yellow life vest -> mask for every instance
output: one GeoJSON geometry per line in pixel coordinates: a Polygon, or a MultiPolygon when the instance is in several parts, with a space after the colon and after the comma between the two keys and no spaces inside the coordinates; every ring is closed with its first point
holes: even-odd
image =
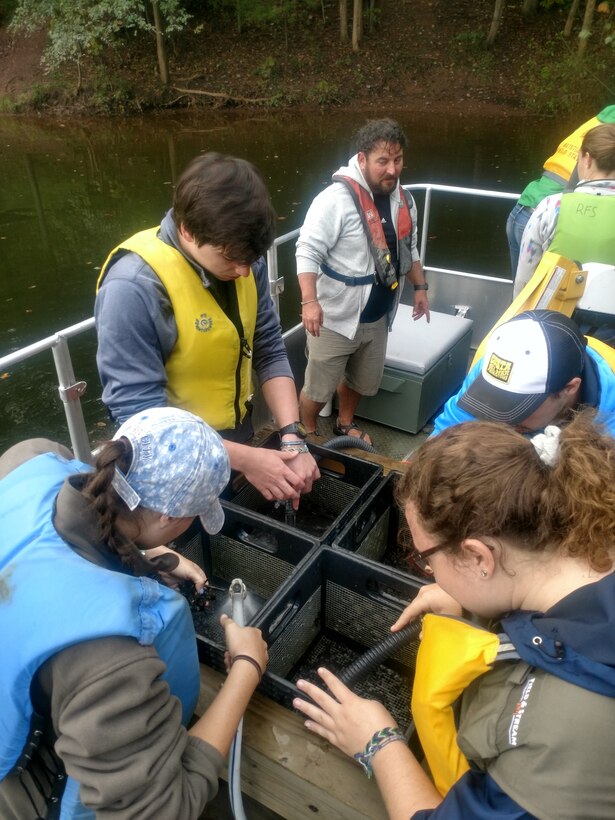
{"type": "Polygon", "coordinates": [[[483,356],[488,339],[496,328],[524,311],[542,309],[556,310],[570,318],[583,293],[586,281],[586,272],[580,270],[575,262],[554,252],[547,250],[543,255],[533,275],[510,305],[497,321],[478,346],[471,365],[472,368],[483,356]]]}
{"type": "Polygon", "coordinates": [[[165,364],[167,379],[167,396],[169,404],[189,411],[199,416],[217,430],[236,428],[246,414],[246,404],[252,392],[252,360],[246,353],[252,349],[257,312],[257,290],[253,273],[235,281],[239,311],[243,328],[243,338],[193,268],[179,251],[158,238],[159,227],[139,232],[113,249],[104,264],[97,285],[99,289],[111,262],[119,251],[130,251],[139,255],[153,270],[163,283],[171,302],[177,327],[177,341],[165,364]]]}
{"type": "Polygon", "coordinates": [[[606,362],[615,374],[615,349],[606,343],[593,337],[586,336],[587,346],[591,348],[599,354],[606,362]]]}
{"type": "Polygon", "coordinates": [[[567,183],[576,165],[580,148],[586,133],[592,128],[601,124],[601,120],[597,117],[594,117],[589,120],[580,126],[560,143],[556,151],[552,156],[548,158],[544,164],[544,169],[551,177],[556,179],[564,185],[567,183]]]}
{"type": "Polygon", "coordinates": [[[471,682],[489,670],[496,658],[500,645],[498,636],[464,621],[446,616],[426,614],[422,624],[422,637],[417,658],[411,705],[412,715],[436,787],[443,797],[456,781],[470,768],[467,760],[457,745],[457,730],[453,708],[456,701],[471,682]]]}

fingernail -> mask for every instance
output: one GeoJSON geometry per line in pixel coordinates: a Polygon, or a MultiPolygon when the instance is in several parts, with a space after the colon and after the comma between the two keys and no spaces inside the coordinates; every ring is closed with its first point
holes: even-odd
{"type": "Polygon", "coordinates": [[[304,688],[305,682],[303,679],[299,679],[296,683],[296,686],[299,688],[304,688]]]}

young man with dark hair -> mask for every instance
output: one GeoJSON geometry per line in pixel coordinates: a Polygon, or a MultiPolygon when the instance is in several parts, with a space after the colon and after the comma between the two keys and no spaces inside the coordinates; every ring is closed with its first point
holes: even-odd
{"type": "Polygon", "coordinates": [[[210,152],[193,160],[178,181],[172,209],[166,214],[160,226],[137,233],[112,250],[99,277],[95,311],[99,343],[97,362],[103,388],[103,400],[115,421],[121,422],[135,413],[153,407],[176,406],[200,416],[223,436],[233,469],[240,471],[268,499],[298,499],[301,492],[309,492],[319,470],[300,437],[296,388],[283,343],[279,320],[270,295],[264,255],[274,238],[275,214],[265,185],[257,169],[245,160],[210,152]],[[253,367],[267,403],[282,433],[282,451],[246,447],[253,433],[249,414],[253,367]]]}
{"type": "Polygon", "coordinates": [[[559,312],[550,310],[534,310],[523,312],[495,328],[488,338],[484,356],[475,363],[458,392],[449,399],[440,415],[435,419],[433,436],[450,427],[469,421],[482,420],[499,422],[511,425],[524,434],[533,434],[550,425],[560,426],[570,420],[573,411],[586,407],[596,407],[597,420],[609,434],[615,435],[615,350],[594,338],[584,336],[574,321],[559,312]]]}
{"type": "Polygon", "coordinates": [[[399,124],[389,118],[369,121],[355,135],[357,153],[333,175],[333,183],[316,197],[309,209],[297,243],[297,270],[301,292],[302,320],[307,333],[308,363],[304,387],[300,399],[301,418],[308,431],[315,431],[317,415],[337,389],[339,404],[338,420],[334,430],[337,434],[369,439],[354,422],[354,413],[362,395],[376,395],[383,373],[387,336],[397,308],[404,278],[414,289],[414,319],[429,315],[427,288],[417,248],[417,212],[413,197],[399,185],[407,139],[399,124]]]}

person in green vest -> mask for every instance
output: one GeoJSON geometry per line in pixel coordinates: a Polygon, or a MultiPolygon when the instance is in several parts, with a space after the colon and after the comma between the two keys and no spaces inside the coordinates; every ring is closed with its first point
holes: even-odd
{"type": "Polygon", "coordinates": [[[514,279],[517,270],[520,247],[524,230],[535,208],[548,196],[561,193],[565,188],[572,189],[579,180],[576,164],[580,145],[586,133],[592,128],[601,123],[615,123],[615,105],[610,105],[601,110],[598,114],[582,124],[559,144],[556,152],[545,161],[542,176],[527,185],[509,215],[506,226],[506,231],[510,251],[512,275],[514,279]]]}
{"type": "Polygon", "coordinates": [[[514,288],[514,297],[518,295],[533,275],[545,251],[555,252],[583,264],[592,262],[615,265],[615,130],[615,124],[601,124],[591,129],[584,137],[578,156],[578,171],[580,180],[573,191],[546,197],[533,213],[524,231],[514,288]]]}
{"type": "Polygon", "coordinates": [[[240,158],[209,152],[194,159],[179,178],[171,208],[157,227],[138,232],[112,250],[102,268],[97,287],[95,315],[98,338],[97,363],[103,389],[102,398],[114,420],[120,423],[138,411],[169,405],[194,413],[219,432],[225,443],[232,468],[242,473],[268,500],[298,500],[301,493],[309,492],[320,472],[305,443],[304,429],[299,423],[297,391],[282,337],[280,323],[270,293],[264,254],[273,242],[276,218],[265,183],[255,166],[240,158]],[[250,417],[254,372],[268,406],[280,429],[281,450],[249,447],[253,432],[250,417]]]}

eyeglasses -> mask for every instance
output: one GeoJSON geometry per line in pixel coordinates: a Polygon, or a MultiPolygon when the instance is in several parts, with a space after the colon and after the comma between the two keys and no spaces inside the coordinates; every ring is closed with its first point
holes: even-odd
{"type": "Polygon", "coordinates": [[[440,551],[450,546],[448,542],[444,542],[419,552],[415,547],[411,547],[407,554],[407,558],[408,562],[425,575],[433,576],[433,571],[427,559],[439,551],[440,551]]]}
{"type": "MultiPolygon", "coordinates": [[[[450,542],[444,542],[419,552],[414,546],[410,547],[407,554],[407,559],[409,564],[424,574],[431,577],[434,573],[427,559],[434,554],[451,546],[450,542]]],[[[495,546],[489,544],[485,544],[492,553],[495,549],[495,546]]]]}

